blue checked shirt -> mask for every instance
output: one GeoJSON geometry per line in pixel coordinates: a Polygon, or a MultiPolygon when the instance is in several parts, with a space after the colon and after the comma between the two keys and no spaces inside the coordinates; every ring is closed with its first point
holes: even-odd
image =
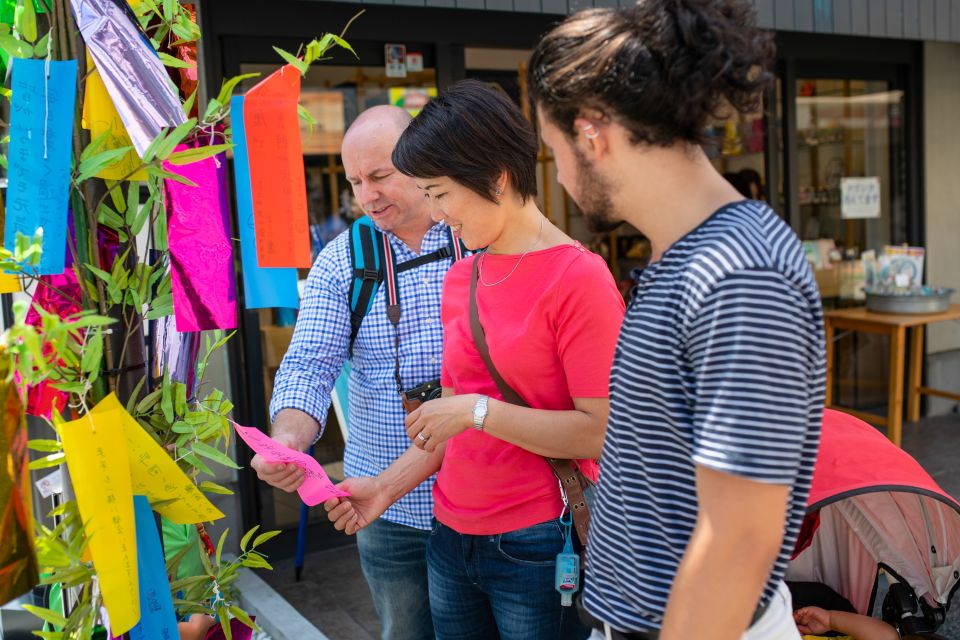
{"type": "MultiPolygon", "coordinates": [[[[308,277],[292,341],[277,374],[270,408],[271,420],[283,409],[294,408],[309,414],[324,426],[331,400],[331,391],[347,357],[351,329],[348,293],[353,280],[349,232],[343,232],[320,252],[308,277]]],[[[411,445],[405,430],[405,414],[396,387],[394,375],[395,358],[394,329],[386,316],[385,301],[387,286],[382,283],[355,339],[349,388],[349,433],[343,462],[346,477],[375,476],[384,470],[411,445]]],[[[453,258],[446,258],[398,274],[402,315],[400,323],[400,372],[406,390],[439,378],[442,347],[440,308],[442,284],[453,258]]],[[[434,478],[429,479],[386,511],[383,517],[391,522],[429,530],[433,511],[432,490],[434,478]]],[[[438,223],[427,232],[420,247],[423,255],[449,245],[448,227],[438,223]]],[[[388,233],[398,264],[417,257],[403,242],[388,233]]]]}

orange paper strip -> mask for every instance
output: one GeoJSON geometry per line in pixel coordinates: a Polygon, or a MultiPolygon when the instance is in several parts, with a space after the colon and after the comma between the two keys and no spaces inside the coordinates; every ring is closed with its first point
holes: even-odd
{"type": "Polygon", "coordinates": [[[296,69],[288,64],[264,80],[248,92],[244,102],[244,119],[247,138],[259,267],[292,267],[307,268],[311,267],[305,176],[298,113],[301,77],[296,69]]]}

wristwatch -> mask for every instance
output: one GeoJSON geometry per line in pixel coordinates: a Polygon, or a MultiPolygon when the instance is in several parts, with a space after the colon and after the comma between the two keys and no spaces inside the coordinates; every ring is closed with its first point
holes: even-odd
{"type": "Polygon", "coordinates": [[[481,396],[474,405],[473,412],[473,428],[479,431],[483,431],[483,426],[487,413],[489,396],[481,396]]]}

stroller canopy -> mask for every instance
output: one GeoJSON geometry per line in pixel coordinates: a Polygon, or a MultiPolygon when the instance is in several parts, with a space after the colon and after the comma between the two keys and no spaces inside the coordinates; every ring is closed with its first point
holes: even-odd
{"type": "Polygon", "coordinates": [[[848,599],[860,613],[870,615],[878,571],[882,564],[892,581],[903,581],[931,605],[947,605],[960,579],[960,503],[945,493],[911,456],[893,444],[874,427],[842,412],[825,409],[821,440],[806,516],[787,575],[787,580],[820,582],[826,584],[848,599]]]}

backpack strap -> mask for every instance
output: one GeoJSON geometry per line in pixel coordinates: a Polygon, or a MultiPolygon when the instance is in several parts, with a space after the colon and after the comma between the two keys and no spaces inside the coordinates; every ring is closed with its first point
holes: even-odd
{"type": "Polygon", "coordinates": [[[380,284],[386,280],[388,284],[387,314],[391,321],[398,327],[400,315],[400,303],[398,274],[434,262],[452,257],[455,262],[467,255],[466,246],[448,229],[450,240],[448,245],[428,254],[397,264],[388,237],[377,228],[369,217],[365,216],[354,221],[350,227],[350,251],[353,274],[349,295],[351,314],[351,328],[349,352],[352,358],[353,346],[364,318],[369,312],[380,284]],[[390,317],[391,313],[396,315],[396,322],[390,317]]]}

